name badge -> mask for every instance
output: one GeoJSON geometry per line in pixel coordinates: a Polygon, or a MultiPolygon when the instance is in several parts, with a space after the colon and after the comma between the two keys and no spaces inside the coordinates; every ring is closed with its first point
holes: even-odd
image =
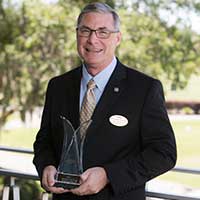
{"type": "Polygon", "coordinates": [[[126,126],[128,123],[128,119],[125,117],[121,115],[114,115],[109,118],[109,122],[114,125],[120,127],[126,126]]]}

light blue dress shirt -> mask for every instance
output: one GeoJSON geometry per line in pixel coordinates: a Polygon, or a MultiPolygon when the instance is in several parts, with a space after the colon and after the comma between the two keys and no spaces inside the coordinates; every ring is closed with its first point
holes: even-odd
{"type": "Polygon", "coordinates": [[[96,88],[94,90],[95,97],[96,101],[96,105],[97,104],[101,96],[108,81],[110,77],[116,66],[117,62],[117,61],[116,57],[114,57],[111,63],[103,70],[95,76],[94,77],[88,73],[86,68],[84,64],[83,65],[82,72],[82,76],[80,90],[80,110],[81,108],[82,103],[86,90],[87,92],[87,83],[88,83],[90,79],[92,79],[94,80],[96,84],[96,88]]]}

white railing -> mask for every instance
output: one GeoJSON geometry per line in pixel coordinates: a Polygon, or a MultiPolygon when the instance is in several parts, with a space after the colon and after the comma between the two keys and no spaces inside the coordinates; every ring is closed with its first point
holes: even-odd
{"type": "MultiPolygon", "coordinates": [[[[1,169],[0,167],[0,176],[5,176],[10,177],[10,185],[3,188],[3,196],[2,200],[9,200],[11,199],[16,200],[20,200],[20,189],[15,183],[15,179],[25,179],[38,181],[39,177],[38,176],[33,174],[16,171],[8,169],[1,169]]],[[[166,193],[160,193],[156,192],[146,191],[146,196],[160,199],[177,200],[200,200],[200,198],[190,197],[188,196],[174,195],[166,193]]],[[[33,151],[29,149],[19,148],[8,147],[4,146],[0,146],[0,150],[3,151],[7,151],[21,153],[29,154],[33,154],[33,151]]],[[[194,169],[181,167],[177,167],[171,170],[173,171],[183,173],[191,174],[200,175],[200,170],[198,169],[194,169]]],[[[49,198],[47,193],[43,193],[42,196],[42,200],[48,200],[49,198]]]]}

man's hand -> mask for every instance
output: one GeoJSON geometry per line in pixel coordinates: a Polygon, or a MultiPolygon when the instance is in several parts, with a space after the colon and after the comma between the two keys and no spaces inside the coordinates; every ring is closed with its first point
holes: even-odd
{"type": "Polygon", "coordinates": [[[57,171],[55,167],[51,165],[50,165],[46,167],[45,167],[43,172],[42,183],[43,188],[47,191],[54,193],[60,194],[66,192],[70,191],[65,189],[64,189],[60,187],[59,188],[57,187],[52,186],[55,184],[55,176],[57,171]]]}
{"type": "Polygon", "coordinates": [[[70,190],[73,193],[80,196],[85,195],[89,195],[98,193],[101,190],[105,187],[108,182],[107,176],[105,171],[104,168],[100,167],[95,167],[87,170],[81,175],[81,185],[77,188],[70,190]]]}

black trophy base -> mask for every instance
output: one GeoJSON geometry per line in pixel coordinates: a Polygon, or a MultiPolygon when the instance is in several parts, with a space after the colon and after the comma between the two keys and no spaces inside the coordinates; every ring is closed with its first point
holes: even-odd
{"type": "Polygon", "coordinates": [[[80,176],[75,174],[63,173],[59,172],[56,174],[56,178],[54,186],[57,187],[61,187],[65,189],[72,189],[76,188],[80,186],[80,176]]]}

